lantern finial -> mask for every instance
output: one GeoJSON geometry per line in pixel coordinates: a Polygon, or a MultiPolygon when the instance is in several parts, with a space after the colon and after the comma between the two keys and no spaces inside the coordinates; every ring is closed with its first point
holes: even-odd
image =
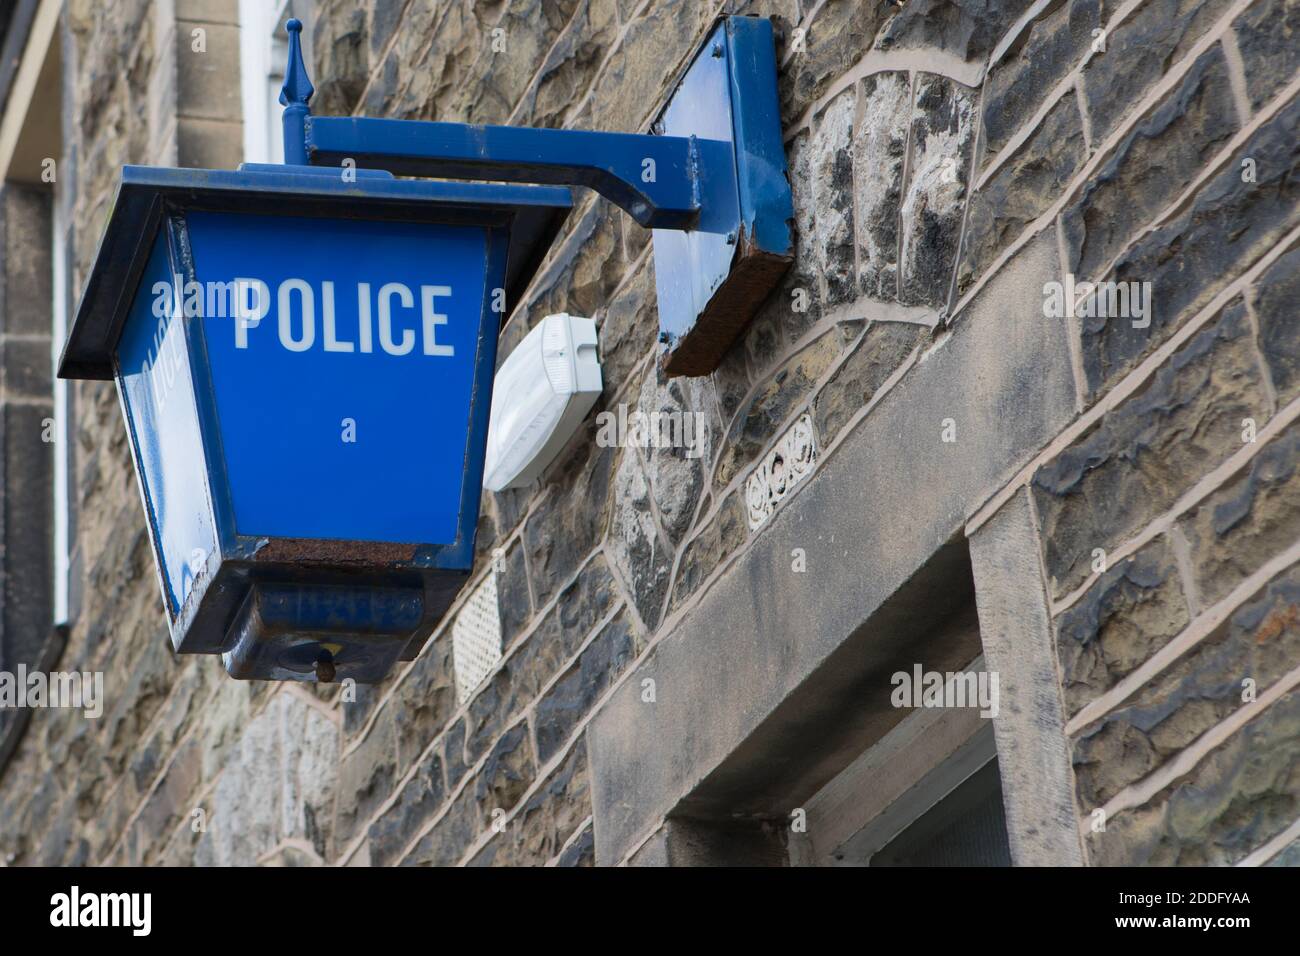
{"type": "Polygon", "coordinates": [[[314,93],[314,88],[308,75],[302,53],[300,36],[302,28],[301,20],[292,17],[286,24],[288,35],[288,55],[283,86],[278,101],[286,107],[301,106],[305,108],[314,93]]]}
{"type": "Polygon", "coordinates": [[[309,159],[306,142],[307,122],[310,113],[308,102],[315,90],[309,79],[302,54],[300,37],[302,24],[300,20],[292,17],[286,24],[289,41],[285,78],[278,101],[284,106],[282,121],[284,134],[284,160],[286,164],[299,165],[309,165],[309,159]]]}

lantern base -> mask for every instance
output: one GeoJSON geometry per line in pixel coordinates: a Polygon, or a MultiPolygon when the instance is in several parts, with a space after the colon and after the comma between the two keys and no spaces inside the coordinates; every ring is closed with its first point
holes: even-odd
{"type": "Polygon", "coordinates": [[[253,582],[227,634],[227,648],[221,655],[228,674],[238,679],[292,680],[330,682],[351,678],[359,683],[372,683],[383,679],[402,654],[422,621],[424,610],[423,591],[411,588],[377,588],[346,586],[317,586],[253,582]]]}

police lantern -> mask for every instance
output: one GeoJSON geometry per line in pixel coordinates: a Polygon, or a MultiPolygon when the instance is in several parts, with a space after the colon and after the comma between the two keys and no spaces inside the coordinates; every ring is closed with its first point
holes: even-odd
{"type": "Polygon", "coordinates": [[[238,172],[127,167],[61,361],[59,377],[116,381],[174,646],[179,653],[221,653],[227,672],[238,678],[374,681],[417,653],[469,574],[472,562],[499,324],[571,206],[568,188],[397,180],[387,173],[294,166],[243,166],[238,172]]]}

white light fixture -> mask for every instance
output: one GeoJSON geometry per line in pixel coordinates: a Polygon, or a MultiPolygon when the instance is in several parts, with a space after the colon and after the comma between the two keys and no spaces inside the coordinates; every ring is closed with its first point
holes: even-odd
{"type": "Polygon", "coordinates": [[[603,387],[597,351],[597,334],[594,320],[561,313],[548,316],[532,329],[497,372],[494,383],[483,486],[492,491],[528,486],[557,455],[594,404],[603,387]]]}

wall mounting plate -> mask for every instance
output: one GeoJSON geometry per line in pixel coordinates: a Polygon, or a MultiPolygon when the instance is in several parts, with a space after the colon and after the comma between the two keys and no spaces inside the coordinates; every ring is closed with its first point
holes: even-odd
{"type": "Polygon", "coordinates": [[[702,157],[725,149],[732,162],[701,162],[700,222],[691,230],[654,229],[653,234],[661,341],[665,345],[660,364],[667,375],[704,375],[712,371],[793,262],[792,231],[793,206],[787,174],[776,81],[775,47],[770,21],[760,18],[734,16],[725,18],[703,45],[654,126],[656,134],[696,138],[702,157]]]}

